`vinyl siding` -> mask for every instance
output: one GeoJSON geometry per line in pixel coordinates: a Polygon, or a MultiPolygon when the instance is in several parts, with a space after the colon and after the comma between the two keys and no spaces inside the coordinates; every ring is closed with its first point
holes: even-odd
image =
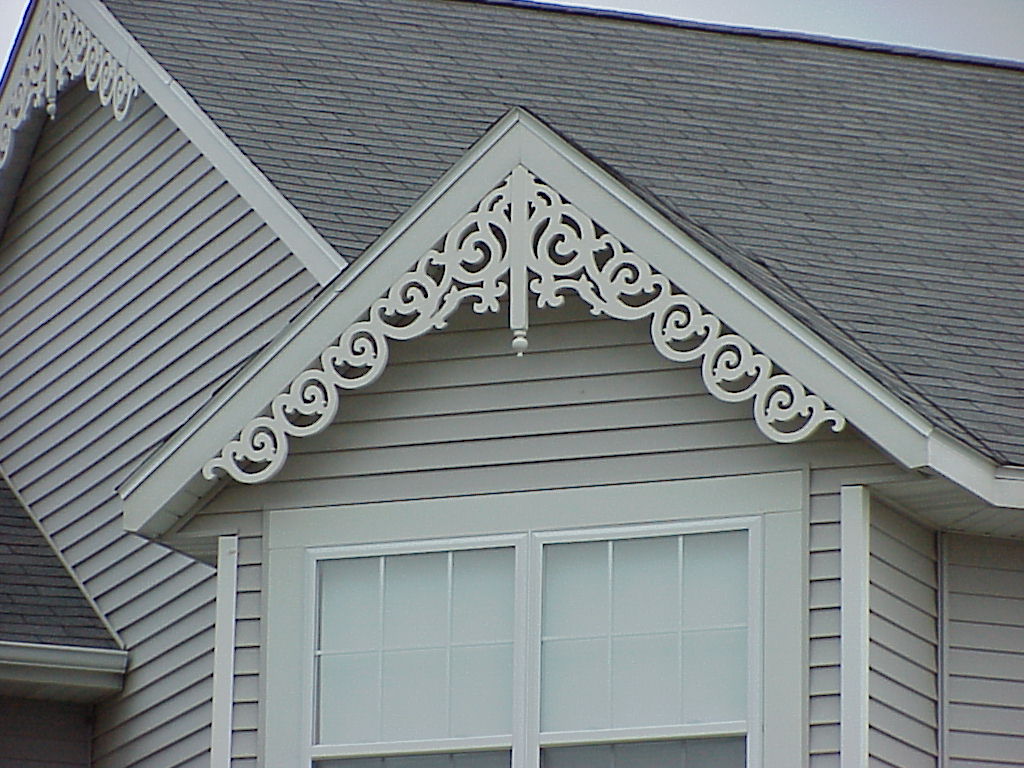
{"type": "Polygon", "coordinates": [[[936,533],[876,500],[872,502],[870,535],[869,648],[869,749],[871,765],[901,768],[936,768],[938,757],[938,594],[936,533]]]}
{"type": "Polygon", "coordinates": [[[1024,542],[948,534],[944,537],[947,638],[946,658],[947,746],[950,768],[989,768],[1024,765],[1024,542]]]}
{"type": "Polygon", "coordinates": [[[291,458],[276,479],[257,487],[228,484],[184,532],[217,531],[242,526],[244,563],[239,590],[239,644],[236,661],[235,766],[254,766],[259,742],[258,677],[262,661],[258,650],[261,577],[258,509],[343,504],[750,473],[810,467],[809,596],[810,749],[814,768],[839,764],[839,486],[892,478],[900,472],[853,434],[825,434],[808,442],[789,445],[772,444],[757,431],[748,404],[725,404],[706,394],[698,369],[679,367],[661,358],[650,344],[644,324],[592,319],[576,308],[533,313],[529,352],[520,360],[509,353],[510,334],[501,317],[476,318],[464,311],[448,330],[393,347],[388,371],[372,387],[345,395],[337,423],[319,436],[293,441],[291,458]]]}
{"type": "Polygon", "coordinates": [[[92,708],[88,705],[29,699],[0,697],[0,768],[89,768],[92,708]]]}
{"type": "Polygon", "coordinates": [[[200,407],[220,383],[275,334],[316,289],[315,281],[151,100],[141,95],[124,122],[115,122],[94,96],[77,85],[60,99],[58,119],[45,125],[0,245],[0,462],[127,646],[131,660],[122,695],[98,706],[92,750],[97,767],[204,765],[208,762],[214,597],[210,568],[122,531],[120,504],[114,489],[147,454],[200,407]]]}

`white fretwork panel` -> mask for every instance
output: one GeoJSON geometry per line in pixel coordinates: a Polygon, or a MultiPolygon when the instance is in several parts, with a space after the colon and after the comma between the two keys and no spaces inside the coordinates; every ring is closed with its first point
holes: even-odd
{"type": "Polygon", "coordinates": [[[8,86],[0,107],[0,169],[5,165],[9,155],[15,131],[25,122],[34,110],[45,106],[51,118],[55,116],[57,94],[70,82],[83,76],[88,90],[95,92],[104,106],[111,106],[115,119],[123,120],[140,88],[137,81],[88,28],[63,0],[44,0],[35,11],[19,53],[10,70],[8,86]]]}
{"type": "Polygon", "coordinates": [[[275,397],[266,413],[253,419],[202,470],[209,480],[222,472],[243,483],[258,483],[272,478],[286,461],[290,439],[319,433],[335,419],[343,391],[363,387],[376,380],[386,367],[390,340],[408,340],[443,327],[463,302],[470,302],[475,313],[496,312],[507,295],[514,351],[520,355],[527,349],[528,302],[531,295],[539,308],[562,306],[566,296],[575,295],[589,306],[593,314],[648,322],[654,347],[670,361],[700,363],[704,383],[711,394],[726,402],[753,401],[753,416],[762,433],[778,442],[796,442],[827,422],[835,432],[845,427],[845,419],[790,375],[777,370],[775,364],[607,230],[520,165],[461,220],[354,323],[342,331],[338,341],[325,349],[315,364],[294,378],[287,390],[275,397]]]}

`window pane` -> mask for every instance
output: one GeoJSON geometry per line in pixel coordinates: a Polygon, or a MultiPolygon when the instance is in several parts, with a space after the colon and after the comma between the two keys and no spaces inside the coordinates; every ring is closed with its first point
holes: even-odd
{"type": "Polygon", "coordinates": [[[436,650],[388,651],[383,655],[382,696],[382,740],[423,739],[447,735],[448,706],[447,673],[447,652],[441,648],[436,650]]]}
{"type": "Polygon", "coordinates": [[[660,632],[677,630],[679,625],[679,595],[680,585],[678,536],[615,541],[613,545],[613,555],[614,631],[618,633],[629,632],[660,632]]]}
{"type": "Polygon", "coordinates": [[[380,695],[379,657],[376,652],[321,657],[319,681],[320,711],[319,725],[320,741],[327,743],[354,743],[375,741],[379,739],[380,695]],[[338,691],[346,691],[346,696],[334,695],[338,691]]]}
{"type": "Polygon", "coordinates": [[[541,768],[743,768],[746,764],[746,746],[744,736],[730,738],[694,739],[682,741],[668,741],[562,747],[541,749],[541,768]]]}
{"type": "Polygon", "coordinates": [[[557,544],[544,547],[542,614],[543,633],[547,637],[590,637],[607,635],[609,627],[608,560],[608,542],[589,542],[574,544],[557,544]]]}
{"type": "Polygon", "coordinates": [[[512,720],[512,643],[494,645],[458,647],[452,649],[451,690],[451,736],[475,736],[508,734],[512,720]]]}
{"type": "Polygon", "coordinates": [[[320,610],[318,670],[318,744],[339,744],[478,736],[503,736],[511,733],[512,663],[515,580],[514,548],[501,548],[332,560],[319,563],[320,610]]]}
{"type": "Polygon", "coordinates": [[[612,660],[613,671],[612,675],[613,727],[632,727],[675,724],[681,722],[681,707],[679,679],[679,633],[668,635],[617,637],[613,639],[612,660]]]}
{"type": "Polygon", "coordinates": [[[453,595],[452,640],[456,643],[508,642],[513,636],[514,608],[514,580],[515,554],[512,548],[456,551],[453,555],[453,595]]]}
{"type": "Polygon", "coordinates": [[[510,751],[497,751],[428,755],[419,755],[367,758],[334,759],[314,762],[315,768],[509,768],[511,760],[510,751]]]}
{"type": "Polygon", "coordinates": [[[593,639],[545,641],[542,647],[542,673],[541,728],[545,731],[558,731],[605,728],[610,726],[610,700],[608,662],[608,638],[593,639]]]}
{"type": "Polygon", "coordinates": [[[384,647],[389,648],[421,648],[447,645],[449,620],[448,613],[448,552],[391,556],[385,558],[384,627],[384,647]]]}
{"type": "Polygon", "coordinates": [[[675,725],[746,719],[747,532],[726,532],[545,545],[542,592],[541,727],[546,732],[675,725]]]}
{"type": "Polygon", "coordinates": [[[320,566],[321,589],[320,596],[321,650],[369,650],[380,648],[380,557],[325,561],[320,566]]]}
{"type": "Polygon", "coordinates": [[[683,625],[688,628],[703,628],[742,625],[746,624],[748,579],[747,568],[747,535],[745,531],[726,532],[686,535],[683,542],[683,625]]]}
{"type": "Polygon", "coordinates": [[[746,719],[746,632],[742,629],[689,632],[683,638],[683,686],[684,720],[690,723],[742,720],[746,719]]]}

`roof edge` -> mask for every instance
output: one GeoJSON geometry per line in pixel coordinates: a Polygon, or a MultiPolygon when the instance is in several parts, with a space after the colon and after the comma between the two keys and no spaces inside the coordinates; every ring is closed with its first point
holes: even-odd
{"type": "Polygon", "coordinates": [[[100,622],[105,628],[118,649],[125,649],[126,645],[118,632],[93,597],[52,537],[35,516],[26,500],[18,490],[0,463],[0,483],[4,484],[20,505],[27,516],[32,522],[64,569],[78,589],[83,598],[89,605],[100,622]]]}
{"type": "MultiPolygon", "coordinates": [[[[658,269],[801,382],[827,399],[873,442],[907,468],[936,470],[992,505],[1024,509],[1024,481],[997,476],[997,464],[945,434],[730,267],[595,160],[528,111],[517,106],[496,122],[438,182],[434,185],[284,331],[117,489],[124,500],[126,529],[153,537],[164,534],[215,485],[202,479],[199,468],[254,416],[250,404],[255,400],[267,405],[291,379],[322,351],[323,343],[311,343],[310,337],[333,327],[324,316],[353,311],[339,305],[360,301],[349,293],[373,293],[357,280],[430,213],[453,222],[478,201],[461,199],[469,188],[479,195],[482,183],[498,183],[517,163],[544,170],[543,178],[585,211],[589,203],[601,210],[597,220],[620,222],[624,240],[641,255],[671,246],[691,256],[691,263],[659,262],[658,269]]],[[[361,310],[388,288],[382,284],[361,310]]]]}
{"type": "Polygon", "coordinates": [[[306,267],[321,285],[327,285],[348,263],[199,106],[183,87],[156,61],[99,0],[66,0],[69,6],[137,81],[139,85],[153,100],[306,267]]]}
{"type": "Polygon", "coordinates": [[[0,682],[13,694],[23,693],[43,698],[82,701],[97,701],[122,689],[124,671],[127,667],[128,655],[127,651],[38,643],[28,643],[0,640],[0,682]]]}
{"type": "Polygon", "coordinates": [[[742,35],[773,40],[790,40],[796,42],[908,57],[957,63],[1018,70],[1024,70],[1024,62],[994,57],[916,47],[908,45],[830,36],[822,33],[752,27],[716,22],[677,18],[661,15],[613,9],[563,5],[542,0],[461,0],[493,5],[529,8],[538,10],[601,17],[641,23],[647,23],[705,32],[742,35]]]}

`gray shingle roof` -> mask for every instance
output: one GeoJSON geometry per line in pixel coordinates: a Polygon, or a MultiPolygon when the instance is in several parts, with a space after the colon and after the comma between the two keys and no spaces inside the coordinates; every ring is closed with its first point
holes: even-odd
{"type": "Polygon", "coordinates": [[[771,36],[465,0],[105,0],[112,11],[303,214],[347,257],[357,256],[511,106],[523,106],[672,212],[714,234],[723,258],[934,423],[1000,462],[1024,464],[1024,72],[1014,68],[771,36]]]}
{"type": "Polygon", "coordinates": [[[115,642],[48,543],[5,483],[0,479],[0,641],[65,645],[107,649],[117,649],[115,642]]]}

